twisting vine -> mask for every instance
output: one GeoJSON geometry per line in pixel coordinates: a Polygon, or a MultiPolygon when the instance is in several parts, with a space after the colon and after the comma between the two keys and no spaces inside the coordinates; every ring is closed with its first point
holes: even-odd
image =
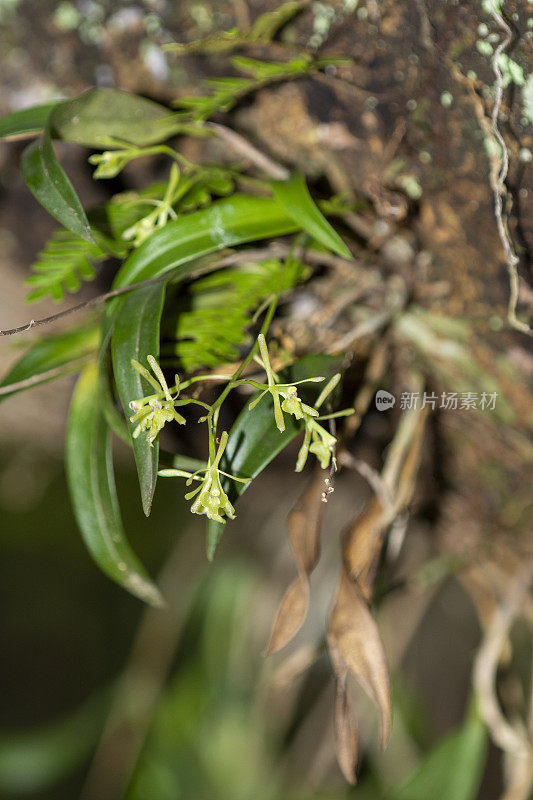
{"type": "Polygon", "coordinates": [[[496,219],[499,236],[504,250],[510,285],[510,294],[508,304],[508,320],[511,326],[520,331],[529,335],[533,335],[531,328],[524,322],[517,318],[516,312],[519,296],[519,278],[517,268],[519,259],[514,250],[512,242],[503,217],[503,199],[506,193],[505,182],[508,174],[509,164],[509,156],[503,136],[499,128],[500,113],[503,96],[504,82],[499,63],[500,56],[504,53],[512,40],[512,30],[496,7],[496,0],[490,0],[490,14],[499,27],[505,34],[503,39],[495,50],[491,59],[491,64],[495,79],[495,98],[491,116],[491,132],[500,146],[501,152],[501,160],[496,180],[493,186],[496,219]]]}

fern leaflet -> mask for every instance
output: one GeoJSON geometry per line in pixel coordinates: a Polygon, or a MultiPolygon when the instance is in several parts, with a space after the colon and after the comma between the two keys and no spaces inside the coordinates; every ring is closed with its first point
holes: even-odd
{"type": "Polygon", "coordinates": [[[89,281],[94,279],[96,275],[93,264],[106,258],[108,253],[97,244],[91,243],[65,229],[59,229],[54,232],[32,267],[34,274],[25,279],[24,284],[33,288],[25,300],[29,303],[37,302],[50,295],[56,302],[60,302],[64,299],[65,290],[72,293],[78,291],[83,280],[89,281]]]}
{"type": "Polygon", "coordinates": [[[181,314],[177,326],[177,344],[174,349],[187,372],[200,367],[213,367],[221,363],[235,361],[239,355],[239,349],[246,340],[246,329],[250,323],[250,316],[268,296],[293,288],[303,278],[304,268],[300,261],[292,261],[287,263],[272,259],[237,268],[213,273],[195,282],[192,286],[192,309],[181,314]]]}

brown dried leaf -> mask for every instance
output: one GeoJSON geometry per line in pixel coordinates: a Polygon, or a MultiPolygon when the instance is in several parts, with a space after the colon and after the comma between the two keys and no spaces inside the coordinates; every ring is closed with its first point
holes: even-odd
{"type": "Polygon", "coordinates": [[[347,693],[345,680],[337,681],[335,708],[335,728],[337,759],[342,772],[346,780],[352,784],[356,784],[356,772],[358,752],[358,740],[354,714],[351,702],[347,693]]]}
{"type": "Polygon", "coordinates": [[[322,500],[322,494],[324,490],[324,471],[317,467],[309,485],[293,510],[289,514],[287,522],[289,538],[299,573],[309,574],[316,565],[320,555],[320,532],[324,509],[324,504],[322,500]]]}
{"type": "Polygon", "coordinates": [[[390,685],[384,650],[378,628],[368,606],[372,593],[376,565],[386,531],[400,512],[404,510],[412,498],[420,457],[427,410],[407,413],[403,418],[389,450],[383,472],[378,480],[381,491],[369,501],[363,510],[343,532],[343,571],[334,608],[331,616],[327,639],[329,651],[337,681],[336,718],[337,753],[339,764],[347,780],[355,782],[356,755],[357,745],[354,720],[346,690],[346,674],[350,671],[379,710],[382,749],[387,744],[391,728],[391,708],[390,685]]]}
{"type": "Polygon", "coordinates": [[[306,576],[298,576],[289,586],[279,606],[272,629],[269,643],[266,650],[266,655],[273,654],[283,648],[296,634],[302,625],[306,615],[309,603],[309,584],[306,576]]]}
{"type": "MultiPolygon", "coordinates": [[[[352,578],[362,584],[363,573],[368,571],[380,549],[383,533],[387,527],[388,515],[384,513],[384,508],[380,499],[374,497],[357,517],[354,521],[349,524],[342,535],[343,547],[343,558],[345,569],[352,578]]],[[[367,588],[364,584],[359,586],[365,595],[367,595],[367,588]]]]}
{"type": "Polygon", "coordinates": [[[288,525],[289,537],[295,558],[298,575],[287,589],[278,609],[266,651],[267,655],[277,652],[292,640],[304,622],[308,609],[310,592],[308,577],[318,561],[320,553],[320,532],[324,507],[322,500],[322,494],[324,487],[322,470],[317,469],[311,482],[296,506],[288,516],[288,525]]]}
{"type": "Polygon", "coordinates": [[[379,710],[382,748],[386,745],[391,729],[391,704],[389,679],[383,644],[375,621],[361,592],[343,571],[335,605],[331,616],[328,637],[328,645],[337,677],[342,679],[344,670],[349,669],[379,710]]]}
{"type": "Polygon", "coordinates": [[[428,412],[427,407],[418,413],[408,444],[402,466],[399,473],[395,489],[394,506],[394,516],[401,512],[410,502],[412,498],[415,486],[416,478],[420,462],[422,445],[424,437],[425,425],[428,412]]]}

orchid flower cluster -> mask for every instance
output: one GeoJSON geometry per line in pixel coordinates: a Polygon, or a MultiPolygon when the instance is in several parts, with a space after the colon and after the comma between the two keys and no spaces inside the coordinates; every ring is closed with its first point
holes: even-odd
{"type": "Polygon", "coordinates": [[[220,438],[216,453],[210,453],[206,468],[191,474],[183,470],[173,469],[161,469],[158,474],[165,477],[188,477],[186,484],[188,486],[195,480],[200,480],[202,485],[185,495],[186,500],[197,497],[191,508],[192,513],[205,514],[208,518],[225,523],[224,514],[231,519],[235,519],[235,510],[223,488],[220,479],[221,475],[238,482],[248,483],[249,479],[234,476],[219,469],[219,464],[227,444],[229,436],[225,430],[220,438]]]}
{"type": "Polygon", "coordinates": [[[131,402],[130,409],[134,412],[129,421],[136,425],[132,435],[135,439],[144,431],[150,447],[166,423],[172,421],[185,425],[185,418],[176,411],[176,407],[194,403],[202,406],[209,412],[198,421],[207,422],[209,434],[209,457],[205,467],[193,473],[173,468],[159,470],[158,474],[163,477],[184,477],[188,487],[196,481],[201,484],[185,495],[185,499],[194,499],[191,509],[192,513],[206,515],[209,519],[224,522],[235,517],[235,510],[223,486],[224,482],[220,477],[247,484],[251,479],[232,475],[220,469],[220,464],[229,440],[229,434],[225,430],[218,439],[216,430],[219,408],[230,390],[237,386],[249,385],[262,392],[247,406],[251,412],[268,393],[272,397],[275,423],[280,433],[286,429],[284,414],[292,415],[297,420],[302,420],[305,428],[304,440],[297,459],[296,472],[302,471],[309,453],[314,454],[324,470],[330,465],[336,444],[336,437],[319,423],[325,420],[354,413],[351,409],[321,416],[318,409],[340,381],[340,373],[336,374],[323,389],[313,407],[304,403],[298,395],[297,384],[325,381],[324,377],[314,377],[291,383],[280,383],[277,374],[273,371],[264,334],[260,333],[257,342],[261,357],[250,354],[266,372],[267,384],[249,379],[239,379],[243,366],[231,377],[222,393],[212,406],[194,398],[179,399],[180,390],[194,381],[210,380],[215,376],[199,376],[180,384],[179,376],[175,375],[175,386],[170,390],[161,369],[151,354],[146,358],[156,378],[136,360],[131,361],[133,368],[155,389],[156,393],[131,402]]]}
{"type": "MultiPolygon", "coordinates": [[[[299,453],[295,471],[299,472],[303,470],[309,452],[315,454],[320,462],[322,468],[328,468],[336,443],[336,437],[319,425],[318,421],[353,412],[350,408],[344,412],[320,417],[318,409],[340,381],[340,373],[336,374],[328,383],[317,400],[314,407],[310,407],[300,400],[296,386],[303,383],[324,381],[323,377],[310,378],[290,384],[281,384],[277,382],[277,377],[271,367],[268,351],[264,335],[260,334],[258,338],[258,342],[261,355],[261,363],[267,375],[268,385],[259,397],[249,404],[249,410],[253,409],[268,391],[273,397],[275,422],[281,433],[285,430],[285,424],[283,412],[293,415],[297,420],[304,420],[305,430],[304,440],[299,453]]],[[[254,385],[261,386],[250,381],[254,385]]]]}
{"type": "Polygon", "coordinates": [[[135,370],[156,390],[156,394],[131,401],[128,406],[135,413],[130,418],[130,422],[137,423],[132,435],[134,439],[138,437],[140,433],[146,431],[146,438],[149,444],[153,447],[153,442],[166,423],[173,420],[184,425],[186,421],[183,416],[176,412],[175,407],[179,393],[179,378],[176,374],[176,396],[172,397],[162,371],[153,355],[148,355],[147,360],[158,380],[155,380],[147,369],[138,362],[132,359],[131,363],[135,370]],[[163,393],[163,399],[159,395],[163,393]]]}

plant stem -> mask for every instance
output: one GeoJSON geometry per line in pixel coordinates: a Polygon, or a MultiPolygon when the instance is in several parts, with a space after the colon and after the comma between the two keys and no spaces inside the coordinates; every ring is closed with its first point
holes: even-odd
{"type": "MultiPolygon", "coordinates": [[[[228,383],[217,399],[211,407],[211,411],[208,419],[213,420],[214,415],[218,410],[230,392],[234,387],[243,371],[253,358],[259,346],[257,339],[248,354],[230,378],[228,383]]],[[[278,298],[276,295],[270,305],[261,329],[260,334],[264,335],[268,330],[274,315],[278,298]]]]}

